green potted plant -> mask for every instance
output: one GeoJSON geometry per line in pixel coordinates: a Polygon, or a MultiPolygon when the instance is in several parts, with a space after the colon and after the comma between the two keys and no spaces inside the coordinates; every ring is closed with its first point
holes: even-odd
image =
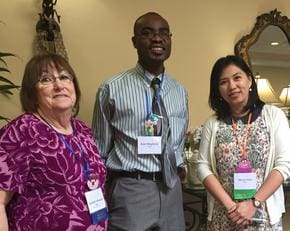
{"type": "MultiPolygon", "coordinates": [[[[10,70],[8,69],[8,65],[4,58],[6,58],[10,56],[15,57],[15,55],[11,53],[4,52],[0,52],[0,94],[5,96],[5,97],[9,98],[10,95],[13,95],[13,89],[18,89],[19,87],[20,86],[16,85],[6,77],[6,74],[10,73],[10,70]]],[[[8,121],[10,120],[6,117],[2,115],[0,115],[0,120],[4,120],[8,121]]]]}

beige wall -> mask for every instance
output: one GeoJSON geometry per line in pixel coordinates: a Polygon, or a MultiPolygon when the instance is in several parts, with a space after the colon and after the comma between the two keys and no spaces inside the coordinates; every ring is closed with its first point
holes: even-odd
{"type": "MultiPolygon", "coordinates": [[[[254,25],[257,15],[267,13],[276,8],[290,18],[290,0],[245,0],[241,1],[219,0],[148,0],[144,1],[132,0],[59,0],[55,8],[61,16],[61,30],[70,61],[78,76],[83,94],[79,118],[90,124],[91,122],[96,91],[101,82],[107,79],[114,74],[131,67],[136,64],[136,52],[131,44],[132,26],[135,19],[140,15],[148,11],[156,11],[169,20],[173,34],[173,50],[171,58],[166,62],[167,70],[188,89],[190,106],[190,129],[202,123],[211,112],[207,106],[209,75],[212,65],[218,57],[233,53],[234,45],[242,35],[248,34],[254,25]]],[[[17,54],[20,58],[9,58],[8,62],[12,73],[11,79],[20,84],[24,66],[32,54],[32,43],[35,33],[35,26],[38,19],[38,15],[41,11],[41,0],[1,0],[0,15],[0,20],[5,22],[5,25],[0,25],[0,51],[8,51],[17,54]]],[[[4,114],[10,117],[16,117],[21,111],[17,93],[9,102],[4,102],[4,97],[0,98],[0,114],[4,114]]]]}

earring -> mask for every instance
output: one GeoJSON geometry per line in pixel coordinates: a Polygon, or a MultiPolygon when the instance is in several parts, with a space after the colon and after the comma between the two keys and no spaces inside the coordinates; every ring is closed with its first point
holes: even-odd
{"type": "Polygon", "coordinates": [[[252,90],[251,86],[249,89],[249,92],[253,91],[252,90]]]}

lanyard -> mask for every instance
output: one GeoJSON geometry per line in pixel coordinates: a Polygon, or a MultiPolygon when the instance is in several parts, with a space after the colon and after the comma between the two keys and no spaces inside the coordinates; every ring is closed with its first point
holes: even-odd
{"type": "Polygon", "coordinates": [[[247,124],[246,130],[242,138],[242,143],[238,137],[237,132],[237,125],[232,118],[232,125],[233,133],[236,138],[236,142],[240,149],[241,155],[242,155],[242,159],[246,159],[246,146],[248,137],[248,133],[251,126],[251,123],[252,113],[249,113],[247,124]]]}
{"type": "MultiPolygon", "coordinates": [[[[56,132],[57,136],[63,141],[65,145],[69,150],[72,156],[80,163],[81,167],[83,170],[85,174],[86,180],[89,180],[90,178],[90,167],[88,159],[86,158],[84,149],[83,144],[79,140],[80,146],[81,155],[84,161],[84,166],[81,161],[76,154],[72,147],[67,141],[64,136],[54,129],[50,123],[39,114],[38,114],[42,119],[52,130],[56,132]]],[[[74,127],[73,128],[73,133],[76,133],[74,127]]]]}
{"type": "MultiPolygon", "coordinates": [[[[161,80],[160,84],[156,92],[155,97],[154,103],[156,104],[159,103],[161,91],[164,79],[164,70],[162,73],[161,80]]],[[[146,96],[146,105],[147,117],[148,119],[150,115],[152,110],[151,111],[152,107],[152,105],[150,108],[149,99],[148,93],[147,88],[145,92],[146,96]]],[[[145,69],[144,71],[144,80],[147,79],[148,79],[145,73],[145,69]]]]}
{"type": "Polygon", "coordinates": [[[71,153],[74,157],[80,164],[85,174],[86,178],[86,180],[89,180],[90,178],[90,167],[88,159],[86,158],[83,146],[83,145],[80,140],[80,148],[82,157],[84,160],[84,166],[78,157],[77,156],[72,147],[67,141],[64,136],[56,131],[55,131],[57,134],[65,144],[68,149],[69,149],[71,153]]]}

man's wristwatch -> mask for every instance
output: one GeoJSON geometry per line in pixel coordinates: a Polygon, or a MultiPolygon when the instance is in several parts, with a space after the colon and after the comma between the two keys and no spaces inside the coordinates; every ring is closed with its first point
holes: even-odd
{"type": "Polygon", "coordinates": [[[256,208],[261,208],[262,206],[262,202],[258,200],[254,197],[251,198],[251,199],[253,203],[253,206],[256,208]]]}

